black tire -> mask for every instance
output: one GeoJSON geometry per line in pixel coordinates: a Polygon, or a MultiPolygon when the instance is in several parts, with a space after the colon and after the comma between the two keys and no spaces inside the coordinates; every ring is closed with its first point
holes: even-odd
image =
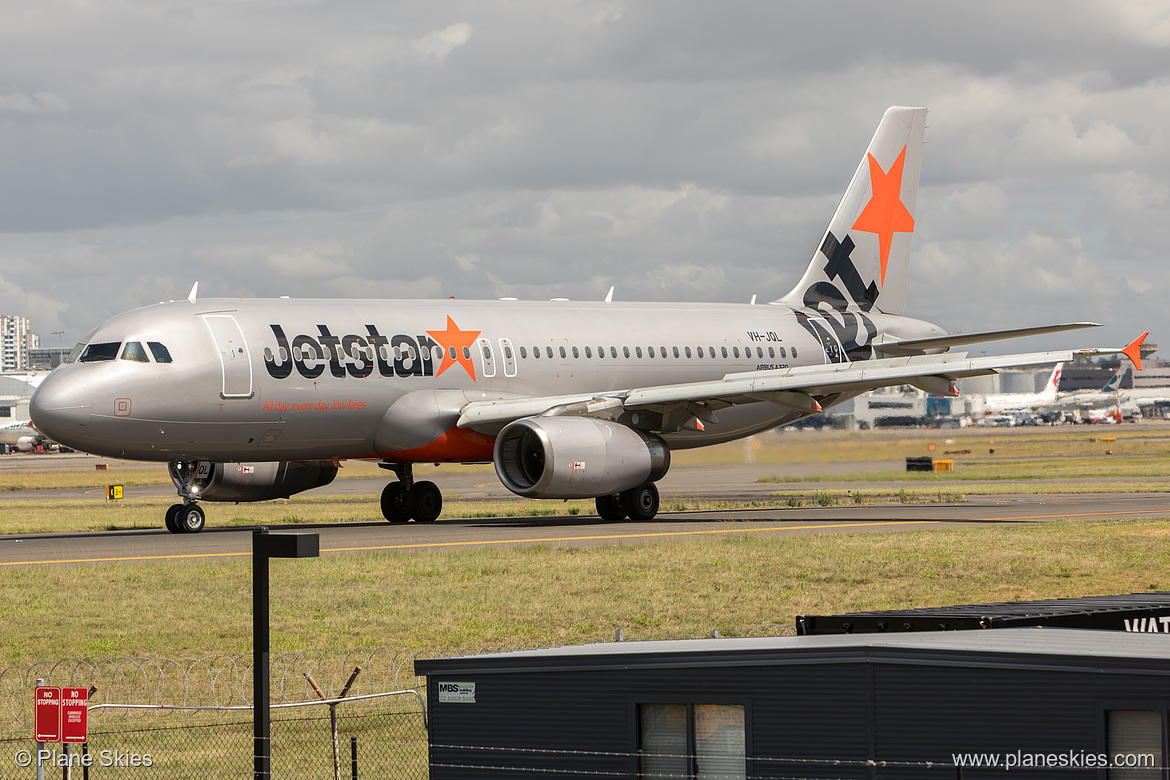
{"type": "Polygon", "coordinates": [[[180,509],[175,516],[175,524],[180,529],[180,533],[198,533],[203,530],[205,523],[205,513],[197,504],[189,504],[187,505],[180,505],[180,509]]]}
{"type": "Polygon", "coordinates": [[[441,514],[443,501],[440,489],[431,481],[422,481],[414,483],[406,497],[406,504],[409,509],[409,513],[416,522],[425,523],[434,522],[441,514]]]}
{"type": "Polygon", "coordinates": [[[409,521],[410,515],[405,502],[406,491],[401,482],[395,481],[387,484],[381,495],[381,510],[385,519],[392,523],[405,523],[409,521]]]}
{"type": "Polygon", "coordinates": [[[178,513],[183,510],[184,504],[175,504],[168,508],[165,514],[165,526],[167,530],[173,534],[178,534],[183,532],[178,523],[178,513]]]}
{"type": "Polygon", "coordinates": [[[596,497],[595,502],[597,513],[603,520],[611,522],[618,522],[626,518],[627,514],[623,504],[621,495],[616,494],[614,495],[596,497]]]}
{"type": "Polygon", "coordinates": [[[654,483],[647,483],[621,494],[623,505],[632,521],[648,521],[654,518],[659,508],[659,493],[654,483]]]}

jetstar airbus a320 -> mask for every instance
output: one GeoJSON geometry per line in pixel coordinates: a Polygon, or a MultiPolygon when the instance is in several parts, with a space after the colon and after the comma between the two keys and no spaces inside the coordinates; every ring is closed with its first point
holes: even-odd
{"type": "Polygon", "coordinates": [[[668,472],[671,450],[722,443],[793,422],[879,386],[910,384],[932,393],[954,396],[957,378],[992,374],[1003,368],[1054,364],[1086,354],[1125,352],[1137,363],[1141,337],[1124,349],[1059,351],[982,358],[947,352],[953,346],[1092,326],[1076,323],[953,336],[934,324],[903,316],[926,110],[897,107],[887,110],[797,288],[767,305],[575,302],[234,299],[189,299],[142,308],[112,318],[88,334],[69,361],[46,378],[31,400],[31,417],[42,434],[76,449],[111,457],[167,462],[181,501],[166,511],[166,526],[173,532],[199,532],[205,523],[199,500],[240,502],[280,498],[329,483],[343,459],[373,459],[396,474],[381,496],[381,510],[389,522],[433,522],[441,513],[442,495],[435,483],[413,480],[412,463],[491,463],[509,491],[531,498],[593,498],[603,519],[651,519],[660,505],[655,483],[668,472]]]}

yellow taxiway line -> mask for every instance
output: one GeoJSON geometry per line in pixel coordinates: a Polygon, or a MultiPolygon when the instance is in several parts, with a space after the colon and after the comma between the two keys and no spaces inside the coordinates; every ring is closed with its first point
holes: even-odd
{"type": "MultiPolygon", "coordinates": [[[[416,549],[453,547],[607,540],[734,533],[757,533],[773,531],[806,530],[825,528],[841,528],[886,525],[934,524],[942,521],[908,521],[888,520],[875,522],[828,524],[758,528],[740,528],[611,535],[490,540],[480,540],[333,548],[321,548],[320,553],[416,549]]],[[[93,558],[0,562],[0,566],[32,565],[50,563],[95,563],[251,556],[252,551],[234,552],[93,558]]]]}
{"type": "MultiPolygon", "coordinates": [[[[967,523],[1023,521],[1083,517],[1134,515],[1150,515],[1150,510],[1133,511],[1036,515],[1008,517],[965,518],[948,521],[938,520],[912,521],[895,519],[865,522],[805,525],[775,526],[760,528],[725,528],[702,530],[584,536],[461,541],[331,548],[320,549],[322,553],[417,549],[543,543],[570,542],[693,536],[738,533],[745,534],[785,531],[851,528],[890,525],[926,525],[947,522],[967,523]]],[[[71,564],[234,557],[251,556],[251,551],[233,552],[67,559],[0,562],[0,567],[9,566],[49,564],[71,564]]]]}

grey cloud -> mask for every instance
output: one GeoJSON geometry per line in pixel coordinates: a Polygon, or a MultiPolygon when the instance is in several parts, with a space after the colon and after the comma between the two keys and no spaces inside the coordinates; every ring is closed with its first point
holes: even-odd
{"type": "Polygon", "coordinates": [[[83,330],[121,309],[183,296],[197,277],[204,295],[306,295],[600,297],[614,283],[621,299],[767,300],[785,293],[803,269],[884,107],[897,103],[931,107],[910,294],[913,313],[965,330],[1085,317],[1167,324],[1157,300],[1167,286],[1161,268],[1170,117],[1166,70],[1170,23],[1158,4],[1065,2],[955,4],[889,3],[501,3],[476,1],[393,6],[375,2],[291,3],[44,4],[0,17],[0,276],[27,296],[37,330],[83,330]]]}

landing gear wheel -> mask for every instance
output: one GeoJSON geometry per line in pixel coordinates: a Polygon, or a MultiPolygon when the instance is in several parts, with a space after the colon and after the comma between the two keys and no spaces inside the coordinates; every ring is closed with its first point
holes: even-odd
{"type": "Polygon", "coordinates": [[[401,482],[395,481],[387,484],[381,495],[381,510],[385,519],[392,523],[405,523],[409,521],[410,514],[406,506],[406,490],[401,482]]]}
{"type": "Polygon", "coordinates": [[[654,483],[647,483],[621,494],[622,502],[631,520],[638,521],[648,521],[654,518],[659,508],[659,493],[654,483]]]}
{"type": "Polygon", "coordinates": [[[180,509],[175,514],[175,524],[180,533],[197,533],[203,530],[205,523],[205,514],[201,508],[195,504],[189,504],[185,505],[179,505],[180,509]]]}
{"type": "Polygon", "coordinates": [[[167,530],[175,535],[183,532],[178,523],[178,514],[184,509],[184,504],[175,504],[168,508],[165,514],[165,525],[167,530]]]}
{"type": "Polygon", "coordinates": [[[435,521],[441,513],[442,507],[442,497],[441,492],[435,483],[428,481],[422,481],[415,483],[407,493],[406,502],[410,515],[416,522],[427,523],[435,521]]]}
{"type": "Polygon", "coordinates": [[[611,522],[617,522],[626,518],[627,514],[623,504],[621,495],[616,494],[614,495],[596,497],[595,502],[597,513],[603,520],[611,522]]]}

